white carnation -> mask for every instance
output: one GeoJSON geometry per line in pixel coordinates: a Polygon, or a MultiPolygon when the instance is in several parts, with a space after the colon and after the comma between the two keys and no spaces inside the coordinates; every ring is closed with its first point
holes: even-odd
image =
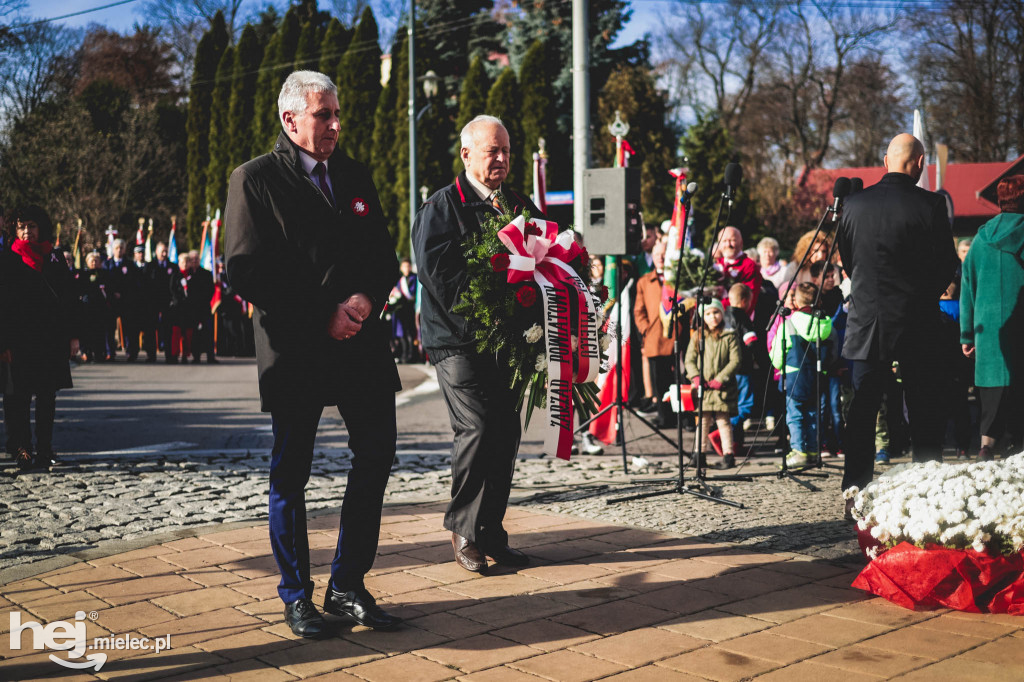
{"type": "Polygon", "coordinates": [[[611,335],[607,334],[602,334],[600,340],[600,347],[602,352],[606,352],[609,348],[611,344],[611,335]]]}
{"type": "Polygon", "coordinates": [[[535,370],[538,372],[543,372],[547,370],[547,357],[543,354],[539,354],[536,359],[535,364],[535,370]]]}
{"type": "Polygon", "coordinates": [[[544,335],[543,329],[539,324],[535,324],[522,333],[527,343],[533,344],[542,339],[544,335]]]}

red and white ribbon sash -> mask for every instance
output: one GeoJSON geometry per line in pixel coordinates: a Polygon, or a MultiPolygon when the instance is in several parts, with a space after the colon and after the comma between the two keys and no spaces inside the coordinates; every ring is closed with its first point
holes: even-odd
{"type": "Polygon", "coordinates": [[[547,392],[548,424],[545,435],[545,451],[569,460],[574,430],[572,384],[596,380],[600,367],[600,353],[595,303],[587,287],[568,263],[583,251],[574,241],[572,230],[558,234],[557,223],[541,220],[528,221],[520,216],[499,231],[499,238],[510,252],[507,276],[509,284],[537,283],[543,297],[543,324],[548,373],[547,392]],[[573,335],[578,339],[577,348],[572,347],[573,335]]]}

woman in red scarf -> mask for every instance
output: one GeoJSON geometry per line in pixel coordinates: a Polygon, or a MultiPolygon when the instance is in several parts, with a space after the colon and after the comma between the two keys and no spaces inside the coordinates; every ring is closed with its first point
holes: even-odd
{"type": "Polygon", "coordinates": [[[77,354],[77,339],[71,339],[71,323],[76,302],[73,279],[60,251],[53,251],[52,241],[53,225],[44,209],[29,205],[15,214],[15,238],[9,251],[0,254],[0,355],[9,365],[8,382],[4,388],[7,429],[15,452],[16,462],[20,469],[47,468],[54,462],[52,443],[56,390],[72,386],[69,364],[70,354],[77,354]],[[32,396],[36,398],[35,417],[36,455],[32,454],[30,411],[32,396]]]}

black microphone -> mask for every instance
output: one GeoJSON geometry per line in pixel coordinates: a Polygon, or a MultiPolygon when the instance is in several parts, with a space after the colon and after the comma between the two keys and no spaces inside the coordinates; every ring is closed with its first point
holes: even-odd
{"type": "Polygon", "coordinates": [[[838,221],[838,213],[844,198],[850,194],[852,184],[849,178],[841,176],[835,180],[833,191],[834,201],[832,208],[833,216],[833,222],[838,221]]]}
{"type": "Polygon", "coordinates": [[[855,177],[851,179],[851,194],[858,192],[864,189],[864,183],[863,178],[855,177]]]}
{"type": "Polygon", "coordinates": [[[741,182],[742,176],[742,169],[740,165],[736,163],[728,163],[725,169],[724,176],[724,182],[726,186],[725,198],[729,201],[730,207],[732,204],[735,190],[741,182]]]}
{"type": "Polygon", "coordinates": [[[698,184],[695,182],[689,182],[685,188],[680,199],[680,203],[684,206],[688,206],[692,197],[696,192],[698,188],[698,184]]]}

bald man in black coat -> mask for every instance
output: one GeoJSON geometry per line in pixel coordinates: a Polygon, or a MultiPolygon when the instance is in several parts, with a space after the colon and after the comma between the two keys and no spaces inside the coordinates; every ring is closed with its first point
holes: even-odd
{"type": "Polygon", "coordinates": [[[873,478],[874,426],[887,373],[891,373],[894,360],[899,362],[909,417],[914,461],[941,459],[946,411],[944,379],[938,298],[952,280],[957,262],[944,197],[915,186],[924,169],[924,149],[920,141],[908,134],[900,134],[890,142],[884,161],[888,173],[876,184],[847,198],[839,225],[838,246],[844,267],[852,282],[847,332],[842,355],[853,362],[854,395],[848,420],[843,488],[864,487],[873,478]]]}

